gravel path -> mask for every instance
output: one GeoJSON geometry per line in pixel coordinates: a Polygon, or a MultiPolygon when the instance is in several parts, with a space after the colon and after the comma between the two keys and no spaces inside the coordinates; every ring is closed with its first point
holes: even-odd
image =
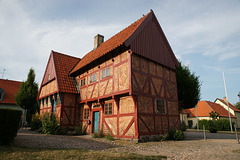
{"type": "Polygon", "coordinates": [[[110,143],[107,143],[103,141],[95,141],[92,137],[87,135],[85,136],[76,136],[56,135],[47,135],[39,133],[34,131],[30,131],[26,129],[20,129],[17,136],[14,141],[14,145],[23,147],[40,148],[79,148],[91,150],[101,150],[115,147],[119,147],[118,146],[110,143]]]}
{"type": "Polygon", "coordinates": [[[164,155],[168,157],[168,159],[194,159],[198,160],[209,159],[207,160],[226,159],[236,160],[240,159],[240,144],[237,144],[236,139],[230,139],[235,135],[218,134],[212,135],[206,141],[204,141],[198,137],[202,137],[202,133],[186,132],[186,140],[182,141],[173,141],[155,142],[151,142],[135,144],[128,141],[121,140],[109,141],[104,138],[98,139],[94,139],[89,136],[73,136],[51,135],[45,135],[23,129],[19,131],[18,135],[15,139],[14,143],[16,146],[20,146],[36,148],[80,148],[92,150],[97,150],[103,152],[127,152],[140,154],[147,155],[164,155]],[[219,138],[217,139],[210,139],[211,137],[214,138],[219,138]],[[226,137],[226,139],[222,138],[226,137]],[[238,150],[238,152],[235,151],[238,150]]]}

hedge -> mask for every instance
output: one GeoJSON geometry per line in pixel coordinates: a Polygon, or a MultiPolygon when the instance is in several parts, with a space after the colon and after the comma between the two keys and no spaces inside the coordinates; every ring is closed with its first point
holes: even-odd
{"type": "MultiPolygon", "coordinates": [[[[230,131],[230,125],[229,125],[230,123],[228,119],[218,119],[214,121],[214,127],[216,127],[216,130],[219,131],[230,131]]],[[[201,129],[203,129],[203,125],[204,125],[206,130],[209,130],[209,122],[210,124],[212,120],[199,120],[198,123],[199,125],[199,129],[203,130],[201,129]]],[[[234,124],[234,122],[232,122],[232,127],[234,124]]],[[[211,127],[213,127],[212,125],[211,127]]]]}
{"type": "Polygon", "coordinates": [[[0,145],[7,145],[14,140],[20,127],[22,111],[17,109],[4,108],[0,108],[0,145]]]}

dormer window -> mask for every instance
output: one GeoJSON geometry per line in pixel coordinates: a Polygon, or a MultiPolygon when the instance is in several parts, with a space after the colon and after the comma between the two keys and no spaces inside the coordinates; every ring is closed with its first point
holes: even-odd
{"type": "Polygon", "coordinates": [[[4,98],[5,92],[1,87],[0,89],[0,100],[3,100],[4,98]]]}

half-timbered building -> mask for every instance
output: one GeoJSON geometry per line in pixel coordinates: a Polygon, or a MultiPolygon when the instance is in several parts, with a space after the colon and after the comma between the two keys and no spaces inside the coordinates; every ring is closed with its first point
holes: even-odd
{"type": "Polygon", "coordinates": [[[180,121],[178,108],[177,89],[176,78],[175,73],[178,62],[163,32],[153,11],[152,11],[104,42],[104,37],[98,34],[94,39],[94,49],[85,55],[81,60],[77,58],[65,55],[52,51],[44,76],[39,95],[39,102],[41,102],[41,113],[46,112],[55,112],[62,120],[61,125],[74,126],[81,123],[87,134],[101,131],[105,134],[109,133],[117,138],[148,139],[167,132],[169,129],[178,128],[180,125],[180,121]]]}

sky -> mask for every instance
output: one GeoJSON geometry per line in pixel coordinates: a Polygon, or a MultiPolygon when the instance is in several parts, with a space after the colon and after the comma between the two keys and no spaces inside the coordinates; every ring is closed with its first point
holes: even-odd
{"type": "Polygon", "coordinates": [[[223,98],[225,95],[223,76],[222,72],[224,72],[226,82],[228,99],[233,104],[239,101],[238,94],[240,91],[240,0],[204,0],[200,1],[188,0],[100,0],[4,0],[0,0],[0,78],[21,81],[25,81],[30,68],[34,68],[36,75],[36,80],[40,86],[44,74],[51,50],[56,51],[81,58],[86,54],[93,49],[93,38],[98,33],[104,35],[104,40],[108,39],[147,13],[153,10],[176,56],[182,63],[190,68],[201,81],[201,100],[213,101],[217,98],[223,98]]]}

